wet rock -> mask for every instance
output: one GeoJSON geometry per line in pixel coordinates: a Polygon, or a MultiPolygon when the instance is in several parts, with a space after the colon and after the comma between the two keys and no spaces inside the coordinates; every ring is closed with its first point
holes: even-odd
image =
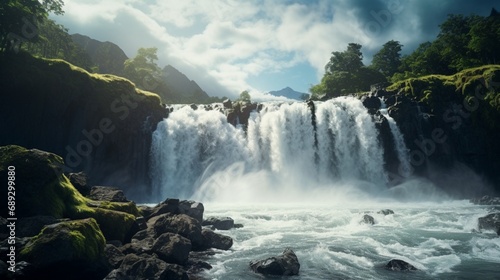
{"type": "Polygon", "coordinates": [[[179,214],[179,203],[180,203],[179,199],[175,199],[169,198],[154,207],[151,212],[147,219],[149,219],[153,217],[168,213],[175,214],[179,214]]]}
{"type": "Polygon", "coordinates": [[[394,211],[390,209],[384,209],[377,212],[379,214],[387,215],[394,214],[394,211]]]}
{"type": "Polygon", "coordinates": [[[197,220],[187,215],[183,214],[174,215],[174,214],[167,213],[151,218],[148,222],[148,229],[153,236],[157,237],[164,233],[169,232],[180,234],[182,236],[188,238],[191,242],[194,249],[198,248],[203,247],[203,239],[201,233],[201,223],[197,220]]]}
{"type": "Polygon", "coordinates": [[[412,265],[402,260],[398,259],[393,259],[389,261],[385,266],[386,269],[394,271],[416,271],[417,269],[412,265]]]}
{"type": "Polygon", "coordinates": [[[121,264],[125,256],[116,246],[109,244],[108,243],[105,247],[104,252],[105,257],[112,268],[118,268],[121,264]]]}
{"type": "Polygon", "coordinates": [[[230,99],[227,99],[222,102],[222,103],[225,109],[232,109],[232,103],[230,99]]]}
{"type": "Polygon", "coordinates": [[[209,229],[204,228],[203,230],[202,228],[202,234],[204,242],[204,247],[207,248],[214,248],[224,250],[228,250],[232,247],[233,243],[233,239],[231,237],[223,235],[216,233],[209,229]]]}
{"type": "Polygon", "coordinates": [[[375,224],[374,218],[371,216],[367,214],[366,213],[363,217],[362,223],[373,225],[375,224]]]}
{"type": "Polygon", "coordinates": [[[87,183],[87,175],[83,172],[80,172],[76,173],[70,173],[68,174],[68,178],[72,184],[82,195],[87,196],[90,194],[91,188],[87,183]]]}
{"type": "Polygon", "coordinates": [[[202,226],[212,226],[212,229],[224,230],[228,230],[234,227],[234,221],[232,218],[228,217],[210,217],[203,221],[202,226]]]}
{"type": "Polygon", "coordinates": [[[157,238],[154,243],[152,247],[152,252],[156,253],[160,259],[166,262],[170,263],[181,264],[181,265],[186,263],[192,246],[190,241],[186,238],[174,233],[164,233],[157,238]]]}
{"type": "Polygon", "coordinates": [[[297,275],[299,274],[300,264],[297,257],[293,251],[289,248],[284,250],[283,255],[268,258],[263,260],[253,261],[250,262],[250,267],[254,272],[259,273],[265,275],[281,275],[286,276],[297,275]]]}
{"type": "Polygon", "coordinates": [[[201,223],[203,220],[204,206],[202,203],[194,201],[182,200],[184,201],[180,201],[179,206],[179,213],[181,214],[185,214],[196,219],[197,220],[201,223]]]}
{"type": "Polygon", "coordinates": [[[500,235],[500,213],[493,213],[486,216],[478,218],[478,224],[479,230],[493,230],[498,234],[496,235],[500,235]]]}
{"type": "Polygon", "coordinates": [[[103,279],[106,280],[148,280],[152,279],[159,280],[189,280],[187,274],[181,266],[174,264],[169,264],[155,257],[146,255],[138,256],[133,254],[129,254],[124,258],[122,263],[119,268],[112,271],[103,279]]]}
{"type": "Polygon", "coordinates": [[[119,189],[114,187],[102,186],[95,186],[91,188],[91,189],[89,197],[90,198],[94,200],[101,201],[122,202],[128,202],[127,198],[125,196],[123,191],[119,189]]]}
{"type": "Polygon", "coordinates": [[[376,110],[380,109],[381,105],[381,102],[379,98],[374,96],[365,96],[360,99],[365,107],[370,110],[376,110]]]}

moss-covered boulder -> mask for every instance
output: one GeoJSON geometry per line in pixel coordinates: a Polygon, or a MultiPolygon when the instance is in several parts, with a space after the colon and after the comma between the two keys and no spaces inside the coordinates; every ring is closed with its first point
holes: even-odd
{"type": "MultiPolygon", "coordinates": [[[[62,172],[61,167],[63,163],[62,158],[54,154],[34,149],[29,150],[23,147],[11,145],[0,147],[0,180],[7,183],[9,166],[14,167],[16,200],[15,216],[19,218],[43,215],[58,218],[83,219],[88,218],[94,218],[97,222],[105,237],[109,240],[119,240],[123,242],[130,238],[133,234],[132,230],[135,223],[135,217],[139,215],[139,211],[133,202],[117,202],[93,201],[85,197],[77,191],[62,172]]],[[[0,213],[2,217],[8,217],[7,207],[3,207],[0,213]]],[[[3,205],[7,205],[6,197],[3,205]]]]}
{"type": "Polygon", "coordinates": [[[105,239],[95,220],[91,218],[88,219],[76,220],[58,223],[53,225],[47,226],[24,247],[19,256],[20,260],[25,260],[34,265],[37,269],[37,273],[45,275],[45,279],[84,279],[84,277],[92,277],[94,280],[96,275],[102,277],[106,275],[107,269],[100,263],[104,255],[105,239]]]}

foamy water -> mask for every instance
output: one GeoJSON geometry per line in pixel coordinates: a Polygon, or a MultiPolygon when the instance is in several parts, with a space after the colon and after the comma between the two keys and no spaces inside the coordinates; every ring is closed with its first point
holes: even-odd
{"type": "Polygon", "coordinates": [[[263,279],[260,275],[253,273],[248,265],[251,260],[260,259],[279,254],[287,247],[292,248],[297,255],[301,265],[299,276],[294,276],[289,279],[497,279],[500,275],[500,239],[494,231],[477,232],[477,219],[488,214],[488,207],[473,205],[466,201],[449,201],[436,203],[401,203],[395,202],[371,203],[323,204],[254,204],[250,203],[236,204],[205,203],[205,216],[230,216],[238,223],[244,224],[243,228],[217,232],[233,237],[234,241],[232,249],[228,251],[219,251],[207,261],[215,268],[203,274],[209,279],[263,279]],[[404,259],[419,270],[414,272],[395,272],[386,270],[382,267],[392,258],[404,259]],[[367,213],[375,218],[375,226],[361,223],[363,217],[367,213]],[[396,213],[389,215],[377,214],[379,210],[387,208],[392,210],[396,213]]]}

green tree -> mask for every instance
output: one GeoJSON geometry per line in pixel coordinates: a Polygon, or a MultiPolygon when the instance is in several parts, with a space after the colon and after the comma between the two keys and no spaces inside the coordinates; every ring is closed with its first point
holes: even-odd
{"type": "Polygon", "coordinates": [[[387,78],[392,77],[398,71],[401,64],[401,53],[402,46],[399,41],[391,40],[384,44],[381,50],[374,55],[370,68],[380,72],[387,78]]]}
{"type": "Polygon", "coordinates": [[[325,73],[330,74],[339,71],[345,71],[350,73],[354,73],[358,71],[363,65],[362,61],[363,57],[361,51],[362,45],[355,43],[349,43],[347,49],[343,52],[339,52],[337,51],[333,52],[329,62],[325,65],[325,73]]]}
{"type": "Polygon", "coordinates": [[[151,48],[140,48],[134,58],[127,59],[124,64],[124,76],[129,79],[137,85],[140,88],[148,90],[152,90],[158,86],[161,82],[162,72],[160,68],[156,62],[158,60],[157,53],[157,47],[151,48]]]}
{"type": "Polygon", "coordinates": [[[313,85],[310,89],[312,99],[321,99],[330,98],[357,92],[369,90],[371,84],[385,82],[386,78],[379,72],[373,69],[364,66],[362,62],[363,55],[361,51],[362,45],[354,43],[349,43],[347,49],[343,52],[332,52],[332,56],[325,67],[325,73],[319,85],[313,85]]]}
{"type": "Polygon", "coordinates": [[[38,23],[48,18],[47,17],[50,12],[59,15],[63,14],[62,8],[64,4],[62,0],[4,0],[0,2],[0,51],[4,52],[11,50],[17,51],[25,41],[33,41],[38,39],[38,23]]]}
{"type": "Polygon", "coordinates": [[[246,90],[242,92],[241,92],[239,96],[239,99],[237,100],[247,102],[251,102],[251,97],[248,91],[246,90]]]}

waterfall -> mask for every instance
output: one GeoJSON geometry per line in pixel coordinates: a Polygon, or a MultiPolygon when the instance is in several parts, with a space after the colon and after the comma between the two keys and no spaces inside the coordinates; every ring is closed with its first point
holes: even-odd
{"type": "Polygon", "coordinates": [[[398,172],[403,178],[407,178],[412,172],[412,168],[407,148],[404,139],[403,135],[399,129],[396,122],[389,114],[384,101],[380,99],[382,105],[380,111],[382,115],[386,118],[389,124],[390,128],[395,144],[395,149],[397,153],[398,161],[399,159],[400,164],[398,168],[398,172]]]}
{"type": "Polygon", "coordinates": [[[265,103],[261,111],[251,113],[246,130],[227,123],[225,115],[218,111],[194,110],[188,106],[177,109],[159,124],[153,135],[151,154],[151,166],[154,194],[157,201],[167,197],[196,198],[201,199],[227,193],[244,195],[270,189],[284,193],[299,193],[304,190],[313,191],[318,188],[345,181],[361,181],[379,190],[386,188],[387,176],[384,170],[383,151],[379,142],[378,132],[371,116],[359,100],[351,97],[343,97],[323,102],[315,102],[316,126],[312,124],[312,112],[306,103],[265,103]]]}

